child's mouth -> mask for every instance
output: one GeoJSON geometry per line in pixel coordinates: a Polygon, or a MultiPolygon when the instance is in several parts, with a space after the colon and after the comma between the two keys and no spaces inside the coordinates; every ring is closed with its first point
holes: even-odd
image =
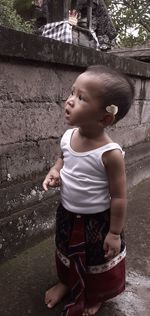
{"type": "Polygon", "coordinates": [[[70,116],[70,112],[67,108],[65,111],[65,117],[69,117],[70,116]]]}

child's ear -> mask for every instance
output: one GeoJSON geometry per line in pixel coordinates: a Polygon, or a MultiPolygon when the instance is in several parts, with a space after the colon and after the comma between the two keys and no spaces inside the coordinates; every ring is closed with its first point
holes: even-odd
{"type": "Polygon", "coordinates": [[[109,114],[105,114],[103,118],[100,122],[102,125],[103,123],[104,128],[105,127],[112,125],[115,119],[115,116],[112,114],[107,113],[109,114]]]}

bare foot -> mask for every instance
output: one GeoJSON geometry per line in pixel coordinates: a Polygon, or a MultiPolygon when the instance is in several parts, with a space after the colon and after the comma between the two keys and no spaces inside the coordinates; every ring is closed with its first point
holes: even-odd
{"type": "Polygon", "coordinates": [[[101,302],[96,305],[92,307],[86,308],[85,309],[82,315],[85,316],[91,316],[96,314],[100,308],[102,304],[101,302]]]}
{"type": "Polygon", "coordinates": [[[62,298],[66,295],[69,289],[68,288],[66,285],[60,282],[60,283],[57,284],[51,288],[46,291],[45,296],[45,304],[46,304],[48,308],[53,308],[56,304],[60,302],[62,298]]]}

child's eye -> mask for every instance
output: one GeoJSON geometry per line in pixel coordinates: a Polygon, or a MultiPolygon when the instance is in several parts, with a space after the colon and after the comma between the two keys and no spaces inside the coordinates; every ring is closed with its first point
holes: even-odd
{"type": "Polygon", "coordinates": [[[84,101],[85,100],[83,96],[81,95],[79,95],[79,100],[83,100],[84,101]]]}

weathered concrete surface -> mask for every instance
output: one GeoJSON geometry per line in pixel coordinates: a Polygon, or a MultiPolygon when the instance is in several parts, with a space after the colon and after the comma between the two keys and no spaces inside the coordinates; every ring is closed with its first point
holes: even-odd
{"type": "Polygon", "coordinates": [[[28,60],[32,60],[42,62],[47,62],[70,65],[72,66],[76,65],[76,67],[86,67],[91,64],[107,64],[108,66],[112,66],[119,69],[128,74],[136,75],[146,77],[150,77],[150,66],[147,64],[129,58],[127,59],[111,54],[104,53],[100,51],[96,51],[95,49],[91,49],[77,45],[67,44],[63,42],[54,40],[40,36],[18,32],[14,30],[0,27],[0,55],[4,56],[22,58],[28,60]]]}
{"type": "Polygon", "coordinates": [[[37,204],[37,203],[31,207],[20,211],[13,214],[13,215],[0,220],[0,260],[5,260],[12,257],[17,252],[34,244],[44,239],[50,234],[54,232],[55,220],[55,211],[57,207],[57,194],[53,194],[50,199],[49,199],[37,204]]]}
{"type": "Polygon", "coordinates": [[[49,196],[44,192],[41,184],[47,171],[59,154],[60,149],[59,142],[66,127],[63,114],[64,108],[64,102],[70,93],[70,88],[76,77],[90,64],[105,64],[121,70],[130,76],[135,83],[136,94],[134,103],[126,117],[115,125],[108,129],[109,133],[113,140],[117,142],[126,149],[128,181],[128,188],[150,176],[150,87],[150,64],[123,58],[84,47],[64,43],[39,36],[31,35],[0,27],[0,128],[0,259],[7,258],[19,250],[46,236],[54,225],[55,199],[49,190],[49,196]]]}
{"type": "Polygon", "coordinates": [[[150,62],[150,46],[148,45],[140,45],[140,46],[129,48],[113,49],[107,53],[110,53],[115,54],[115,55],[123,57],[132,58],[142,61],[146,62],[150,62]]]}
{"type": "MultiPolygon", "coordinates": [[[[150,196],[149,194],[150,180],[149,178],[129,191],[128,217],[126,229],[127,251],[127,282],[126,291],[116,298],[107,302],[96,316],[150,316],[149,298],[150,290],[150,249],[149,245],[150,235],[150,218],[149,214],[150,208],[150,196]]],[[[7,316],[25,316],[29,315],[34,316],[58,316],[63,305],[59,305],[50,312],[45,306],[43,300],[45,291],[48,287],[56,282],[56,277],[54,259],[54,242],[52,236],[35,246],[23,252],[0,266],[0,296],[1,300],[0,309],[0,315],[7,316]]]]}
{"type": "MultiPolygon", "coordinates": [[[[54,231],[55,213],[59,200],[59,188],[55,189],[51,189],[46,193],[42,187],[43,176],[27,181],[14,184],[7,187],[1,188],[0,193],[0,260],[6,260],[25,247],[32,246],[38,241],[40,241],[54,231]]],[[[139,183],[143,180],[150,177],[150,142],[145,142],[126,148],[125,152],[126,152],[125,158],[127,175],[127,184],[128,190],[139,183]]]]}
{"type": "MultiPolygon", "coordinates": [[[[54,231],[55,213],[59,200],[59,189],[50,189],[46,194],[42,187],[43,176],[27,181],[14,184],[7,187],[1,188],[0,193],[0,260],[6,260],[25,247],[32,246],[38,241],[40,241],[54,231]]],[[[127,175],[127,184],[128,190],[139,183],[143,180],[150,177],[150,142],[146,142],[126,148],[125,152],[126,152],[125,158],[127,175]]]]}

